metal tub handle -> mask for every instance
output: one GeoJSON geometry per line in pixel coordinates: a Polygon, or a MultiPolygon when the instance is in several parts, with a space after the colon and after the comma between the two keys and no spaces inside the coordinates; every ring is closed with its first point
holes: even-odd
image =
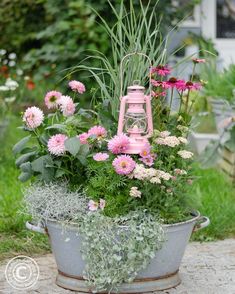
{"type": "Polygon", "coordinates": [[[38,222],[38,224],[32,224],[31,222],[27,221],[26,224],[26,228],[32,231],[44,234],[47,234],[45,227],[42,222],[38,222]]]}
{"type": "Polygon", "coordinates": [[[195,225],[193,229],[193,232],[195,232],[202,229],[206,227],[210,224],[210,219],[208,217],[204,216],[200,216],[195,225]]]}

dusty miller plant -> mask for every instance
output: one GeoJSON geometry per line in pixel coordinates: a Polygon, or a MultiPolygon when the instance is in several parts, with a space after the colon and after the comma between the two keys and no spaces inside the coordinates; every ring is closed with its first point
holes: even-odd
{"type": "Polygon", "coordinates": [[[160,249],[164,240],[164,232],[160,222],[146,211],[134,211],[123,217],[110,218],[98,213],[91,213],[87,214],[80,229],[83,236],[82,251],[83,257],[86,262],[86,266],[83,278],[87,279],[89,286],[93,288],[93,292],[105,290],[118,292],[118,286],[124,282],[132,282],[140,270],[146,268],[151,259],[155,256],[156,251],[160,249]]]}

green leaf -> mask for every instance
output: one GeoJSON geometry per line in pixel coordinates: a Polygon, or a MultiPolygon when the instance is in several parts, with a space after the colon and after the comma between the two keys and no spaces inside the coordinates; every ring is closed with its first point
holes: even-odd
{"type": "Polygon", "coordinates": [[[77,155],[77,157],[81,163],[82,165],[86,165],[87,163],[87,156],[89,152],[89,146],[88,144],[84,144],[82,145],[81,145],[80,149],[77,155]]]}
{"type": "Polygon", "coordinates": [[[44,129],[47,129],[45,130],[52,129],[58,129],[64,131],[66,131],[66,126],[62,124],[55,124],[51,126],[50,126],[44,129]]]}
{"type": "Polygon", "coordinates": [[[76,156],[78,153],[80,149],[81,144],[79,139],[77,137],[73,137],[68,139],[65,141],[65,146],[66,150],[74,156],[76,156]]]}
{"type": "Polygon", "coordinates": [[[49,155],[45,155],[43,156],[42,156],[35,160],[31,163],[32,167],[33,170],[37,172],[43,173],[44,170],[46,166],[46,164],[53,164],[53,162],[50,156],[49,155]]]}
{"type": "Polygon", "coordinates": [[[20,166],[21,171],[23,172],[32,174],[32,170],[31,163],[29,162],[24,162],[26,163],[22,163],[20,166]]]}
{"type": "Polygon", "coordinates": [[[25,182],[31,178],[32,174],[31,173],[23,172],[19,175],[18,179],[22,182],[25,182]]]}
{"type": "Polygon", "coordinates": [[[59,178],[66,174],[66,171],[59,169],[57,169],[55,174],[55,178],[59,178]]]}
{"type": "Polygon", "coordinates": [[[27,161],[33,156],[36,154],[36,151],[32,151],[34,152],[29,152],[20,156],[16,161],[16,163],[15,161],[17,167],[18,167],[23,163],[27,161]]]}
{"type": "Polygon", "coordinates": [[[22,139],[17,143],[14,146],[12,150],[15,156],[18,152],[19,154],[24,148],[26,144],[27,144],[31,137],[31,135],[30,135],[28,136],[27,136],[22,139]]]}

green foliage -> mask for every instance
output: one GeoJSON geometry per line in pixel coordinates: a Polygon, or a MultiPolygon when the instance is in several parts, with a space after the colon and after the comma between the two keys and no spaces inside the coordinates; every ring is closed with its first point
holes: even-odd
{"type": "Polygon", "coordinates": [[[194,234],[194,240],[201,241],[210,241],[218,239],[222,239],[232,237],[234,237],[235,233],[235,202],[234,200],[235,190],[231,183],[222,172],[217,169],[206,169],[202,170],[197,165],[195,168],[195,174],[198,179],[194,183],[191,190],[190,189],[189,194],[201,200],[200,212],[201,214],[210,217],[211,225],[204,229],[194,234]]]}
{"type": "Polygon", "coordinates": [[[83,257],[86,262],[85,277],[88,281],[89,286],[94,290],[99,291],[118,291],[118,286],[124,282],[131,282],[137,275],[140,270],[146,268],[149,262],[155,255],[156,251],[160,249],[164,240],[164,233],[161,225],[158,220],[150,215],[145,211],[137,211],[121,218],[111,219],[100,214],[94,213],[90,213],[85,217],[80,229],[83,235],[82,251],[83,257]]]}
{"type": "Polygon", "coordinates": [[[235,64],[231,64],[226,70],[225,68],[223,72],[218,72],[217,70],[216,63],[216,59],[214,58],[210,58],[202,67],[201,76],[206,82],[204,92],[205,90],[205,95],[215,98],[220,98],[227,100],[230,104],[234,103],[234,99],[233,92],[235,85],[235,64]]]}

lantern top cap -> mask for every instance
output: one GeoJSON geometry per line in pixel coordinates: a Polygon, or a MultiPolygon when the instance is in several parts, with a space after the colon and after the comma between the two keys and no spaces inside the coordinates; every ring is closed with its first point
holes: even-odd
{"type": "Polygon", "coordinates": [[[130,86],[127,88],[129,92],[129,89],[131,91],[136,90],[139,91],[137,90],[141,91],[144,91],[145,89],[145,87],[138,85],[134,85],[130,86]]]}

